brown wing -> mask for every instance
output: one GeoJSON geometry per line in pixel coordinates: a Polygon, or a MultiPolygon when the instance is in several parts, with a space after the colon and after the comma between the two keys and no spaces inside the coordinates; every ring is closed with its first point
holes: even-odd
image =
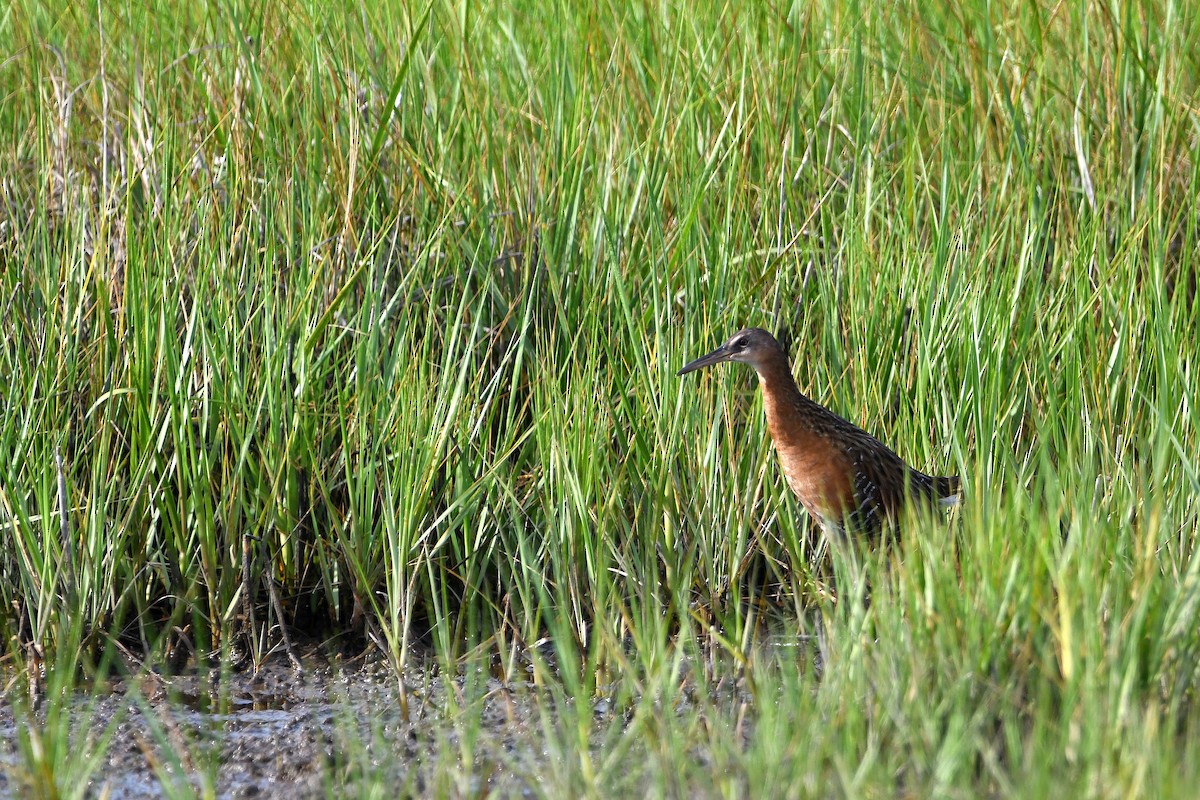
{"type": "Polygon", "coordinates": [[[955,478],[934,478],[909,468],[897,454],[869,433],[801,394],[792,383],[792,392],[782,394],[766,393],[765,402],[769,425],[790,486],[805,507],[824,524],[833,524],[845,531],[857,531],[875,537],[889,521],[895,519],[908,494],[933,501],[954,493],[957,483],[955,478]]]}
{"type": "Polygon", "coordinates": [[[864,433],[865,440],[854,441],[846,450],[854,469],[853,481],[855,494],[855,507],[849,510],[843,520],[843,528],[875,537],[890,520],[894,520],[904,500],[905,476],[909,469],[895,453],[864,433]]]}

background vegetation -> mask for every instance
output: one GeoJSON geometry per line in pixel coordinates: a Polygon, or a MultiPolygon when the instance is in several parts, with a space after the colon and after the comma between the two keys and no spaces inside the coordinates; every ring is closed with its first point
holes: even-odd
{"type": "Polygon", "coordinates": [[[177,651],[265,653],[280,612],[292,632],[382,647],[398,668],[426,644],[447,661],[486,654],[511,678],[539,640],[555,651],[552,689],[586,709],[601,694],[632,709],[619,727],[558,709],[540,751],[568,753],[545,777],[577,792],[651,786],[661,793],[1005,794],[1186,795],[1196,783],[1199,458],[1196,377],[1199,16],[1172,2],[734,3],[197,3],[77,4],[15,0],[0,15],[0,593],[11,670],[89,663],[116,640],[156,661],[177,651]],[[748,324],[787,333],[802,390],[882,437],[918,468],[964,475],[966,504],[948,524],[914,523],[891,553],[825,552],[781,483],[749,370],[731,367],[681,381],[674,370],[748,324]],[[822,647],[768,647],[766,630],[820,634],[822,647]],[[744,704],[720,699],[731,680],[747,692],[744,704]]]}

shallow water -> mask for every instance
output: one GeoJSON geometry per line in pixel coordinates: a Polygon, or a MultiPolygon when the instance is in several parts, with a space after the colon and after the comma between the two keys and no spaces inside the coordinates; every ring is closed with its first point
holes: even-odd
{"type": "MultiPolygon", "coordinates": [[[[298,674],[283,657],[266,663],[258,673],[229,671],[119,681],[96,694],[79,693],[66,700],[74,749],[65,760],[80,763],[106,733],[111,737],[97,767],[88,774],[85,796],[144,799],[195,793],[225,798],[262,797],[304,798],[358,794],[354,789],[385,788],[381,796],[438,794],[512,796],[535,796],[545,774],[564,753],[551,753],[545,725],[556,726],[562,709],[530,680],[504,680],[482,668],[470,674],[443,675],[434,659],[415,664],[404,674],[408,714],[403,714],[399,679],[384,660],[331,661],[312,651],[298,674]],[[448,709],[470,709],[457,719],[448,709]]],[[[0,700],[0,800],[28,796],[32,788],[24,782],[27,762],[18,749],[19,726],[30,723],[0,700]]],[[[791,661],[820,649],[813,636],[769,636],[759,646],[763,656],[791,661]]],[[[703,691],[708,703],[744,711],[752,701],[738,681],[725,678],[703,691]]],[[[627,709],[601,689],[589,706],[598,731],[624,726],[627,709]]],[[[686,683],[702,679],[703,665],[691,661],[680,677],[686,683]]],[[[672,705],[683,714],[692,704],[686,691],[672,705]]],[[[552,672],[553,653],[538,654],[552,672]]],[[[45,709],[34,717],[46,725],[45,709]]]]}
{"type": "MultiPolygon", "coordinates": [[[[219,678],[193,675],[142,679],[135,686],[120,681],[98,696],[81,694],[67,701],[72,719],[74,758],[87,758],[88,748],[108,730],[112,740],[88,783],[87,797],[141,798],[169,797],[171,788],[211,791],[218,797],[278,797],[301,798],[338,794],[339,786],[356,774],[370,781],[422,792],[435,761],[444,755],[448,737],[437,723],[447,686],[433,669],[408,675],[409,718],[404,720],[398,682],[386,664],[371,664],[346,667],[306,657],[305,671],[296,674],[283,658],[265,665],[257,675],[230,672],[219,678]]],[[[23,797],[31,790],[22,781],[23,760],[17,746],[18,726],[29,723],[5,703],[0,706],[0,798],[23,797]]],[[[512,707],[512,696],[493,679],[487,683],[481,725],[502,748],[528,718],[531,709],[496,708],[498,700],[512,707]]],[[[494,768],[488,771],[485,783],[506,782],[505,794],[528,790],[515,779],[494,768]]],[[[45,722],[45,711],[36,716],[45,722]]]]}

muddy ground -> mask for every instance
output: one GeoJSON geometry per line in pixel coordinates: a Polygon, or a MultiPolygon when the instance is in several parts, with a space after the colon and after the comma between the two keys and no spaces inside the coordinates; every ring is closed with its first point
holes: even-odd
{"type": "MultiPolygon", "coordinates": [[[[111,683],[96,691],[45,701],[32,718],[47,729],[45,742],[65,742],[52,710],[60,710],[71,732],[69,753],[47,760],[56,765],[59,793],[84,785],[83,797],[135,799],[200,795],[224,798],[289,798],[372,796],[547,797],[546,775],[570,773],[563,760],[579,763],[560,740],[578,742],[578,725],[564,717],[565,707],[554,708],[554,693],[534,684],[533,658],[518,659],[517,676],[501,674],[499,664],[445,674],[431,655],[413,657],[401,683],[390,663],[374,654],[348,659],[311,647],[302,653],[303,670],[296,671],[282,654],[254,670],[209,670],[173,676],[150,675],[111,683]]],[[[19,742],[31,719],[29,711],[15,711],[9,700],[23,690],[14,682],[0,699],[0,800],[43,795],[19,742]]],[[[736,730],[747,738],[752,728],[753,696],[741,679],[694,683],[694,670],[685,668],[678,678],[687,689],[672,703],[676,713],[687,713],[690,692],[699,691],[707,708],[717,708],[739,720],[736,730]]],[[[584,712],[592,716],[595,747],[607,729],[626,727],[632,713],[629,700],[605,699],[603,690],[584,712]]],[[[782,655],[792,664],[800,652],[820,653],[816,641],[792,635],[765,643],[763,655],[782,655]]],[[[535,654],[543,680],[555,673],[552,647],[535,654]]]]}
{"type": "MultiPolygon", "coordinates": [[[[84,759],[107,734],[112,738],[87,782],[86,797],[155,798],[211,791],[218,797],[245,798],[281,797],[302,798],[359,794],[354,789],[385,788],[384,796],[433,793],[531,795],[533,774],[520,774],[536,711],[530,692],[488,676],[480,677],[479,736],[470,745],[472,763],[463,764],[454,726],[446,724],[447,690],[461,700],[466,682],[460,674],[444,680],[434,665],[424,663],[406,674],[407,720],[402,711],[400,681],[383,660],[329,660],[309,651],[299,673],[283,658],[271,660],[256,674],[250,671],[143,678],[136,682],[116,681],[103,693],[68,698],[73,735],[71,759],[84,759]],[[446,759],[455,760],[461,785],[447,785],[446,759]]],[[[25,797],[36,792],[18,745],[19,726],[28,725],[28,717],[0,701],[0,797],[25,797]]],[[[46,724],[45,708],[35,716],[46,724]]]]}

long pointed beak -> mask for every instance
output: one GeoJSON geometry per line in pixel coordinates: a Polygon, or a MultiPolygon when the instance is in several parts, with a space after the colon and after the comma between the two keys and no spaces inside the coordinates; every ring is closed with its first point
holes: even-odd
{"type": "Polygon", "coordinates": [[[702,368],[729,360],[731,355],[726,348],[723,346],[701,357],[690,362],[677,372],[677,376],[682,376],[702,368]]]}

